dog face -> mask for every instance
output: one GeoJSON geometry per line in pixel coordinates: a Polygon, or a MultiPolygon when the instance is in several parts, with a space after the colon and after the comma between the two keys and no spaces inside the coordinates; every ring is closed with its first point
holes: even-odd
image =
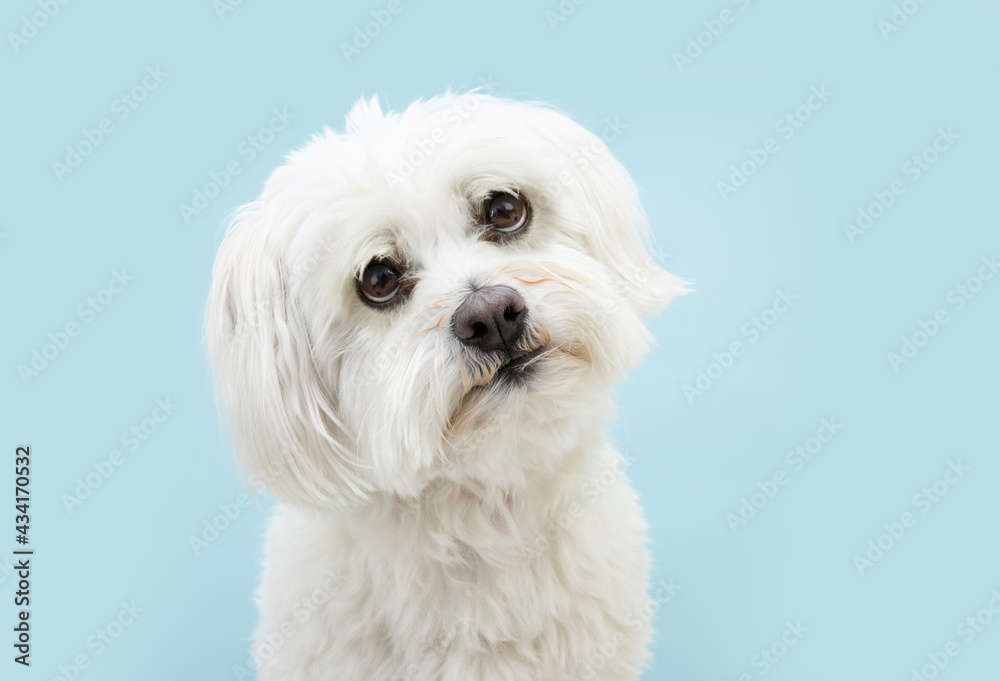
{"type": "Polygon", "coordinates": [[[434,479],[468,480],[511,488],[553,465],[603,413],[607,392],[644,354],[649,340],[642,320],[683,290],[683,282],[663,272],[645,250],[643,214],[631,179],[595,136],[551,109],[474,94],[442,97],[413,105],[401,114],[384,114],[375,100],[360,102],[349,115],[345,134],[324,131],[272,174],[260,199],[240,210],[217,254],[205,330],[221,405],[229,418],[238,458],[284,502],[321,509],[357,504],[376,494],[415,496],[434,479]]]}

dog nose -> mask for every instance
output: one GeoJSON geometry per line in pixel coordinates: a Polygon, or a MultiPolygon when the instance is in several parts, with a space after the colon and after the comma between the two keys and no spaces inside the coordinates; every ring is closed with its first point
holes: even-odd
{"type": "Polygon", "coordinates": [[[520,294],[510,287],[498,285],[481,288],[474,291],[467,297],[453,315],[453,332],[463,344],[485,351],[495,351],[508,348],[523,335],[526,315],[526,305],[520,294]]]}

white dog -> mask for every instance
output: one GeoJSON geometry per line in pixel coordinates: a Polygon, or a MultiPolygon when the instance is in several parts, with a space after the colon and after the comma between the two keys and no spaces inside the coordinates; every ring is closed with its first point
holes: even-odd
{"type": "Polygon", "coordinates": [[[218,391],[244,472],[257,476],[282,504],[270,525],[258,600],[260,618],[252,659],[261,681],[490,681],[635,680],[647,664],[650,638],[645,520],[605,429],[613,410],[611,389],[648,349],[650,337],[642,321],[684,290],[684,282],[660,270],[646,250],[644,216],[631,178],[596,136],[547,107],[472,93],[417,102],[400,114],[382,112],[376,100],[358,102],[342,135],[325,130],[272,174],[260,198],[239,211],[218,252],[207,316],[207,339],[218,391]]]}

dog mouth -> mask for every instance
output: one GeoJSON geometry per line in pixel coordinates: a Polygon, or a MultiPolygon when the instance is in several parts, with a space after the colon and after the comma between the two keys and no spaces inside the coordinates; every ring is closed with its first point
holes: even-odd
{"type": "Polygon", "coordinates": [[[498,387],[518,387],[526,385],[537,372],[542,358],[554,349],[547,344],[543,343],[533,347],[507,347],[503,352],[495,353],[488,357],[463,357],[456,353],[456,362],[461,374],[463,386],[463,404],[474,395],[483,395],[487,391],[491,392],[498,387]]]}
{"type": "Polygon", "coordinates": [[[537,372],[538,359],[545,350],[543,346],[526,352],[519,353],[509,358],[507,362],[501,365],[487,385],[491,385],[495,383],[508,383],[523,384],[537,372]]]}
{"type": "Polygon", "coordinates": [[[511,390],[526,386],[538,371],[539,364],[544,356],[556,350],[551,346],[542,345],[530,350],[517,351],[506,356],[506,360],[484,380],[468,387],[450,416],[446,430],[450,437],[455,437],[462,433],[475,418],[484,399],[488,399],[491,394],[500,395],[502,390],[511,390]]]}

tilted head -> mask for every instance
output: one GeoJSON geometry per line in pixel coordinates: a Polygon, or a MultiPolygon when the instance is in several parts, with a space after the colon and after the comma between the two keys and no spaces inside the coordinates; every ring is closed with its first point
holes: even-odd
{"type": "Polygon", "coordinates": [[[642,321],[684,290],[682,282],[661,270],[645,249],[645,220],[631,178],[597,137],[550,108],[475,94],[445,96],[414,104],[401,114],[383,113],[376,100],[358,102],[342,135],[324,130],[271,175],[260,198],[239,211],[217,254],[206,323],[207,342],[222,406],[231,424],[237,455],[247,471],[261,476],[279,499],[305,507],[326,508],[356,504],[378,494],[414,496],[431,481],[443,477],[511,487],[552,466],[603,413],[610,388],[644,355],[649,339],[642,321]]]}

